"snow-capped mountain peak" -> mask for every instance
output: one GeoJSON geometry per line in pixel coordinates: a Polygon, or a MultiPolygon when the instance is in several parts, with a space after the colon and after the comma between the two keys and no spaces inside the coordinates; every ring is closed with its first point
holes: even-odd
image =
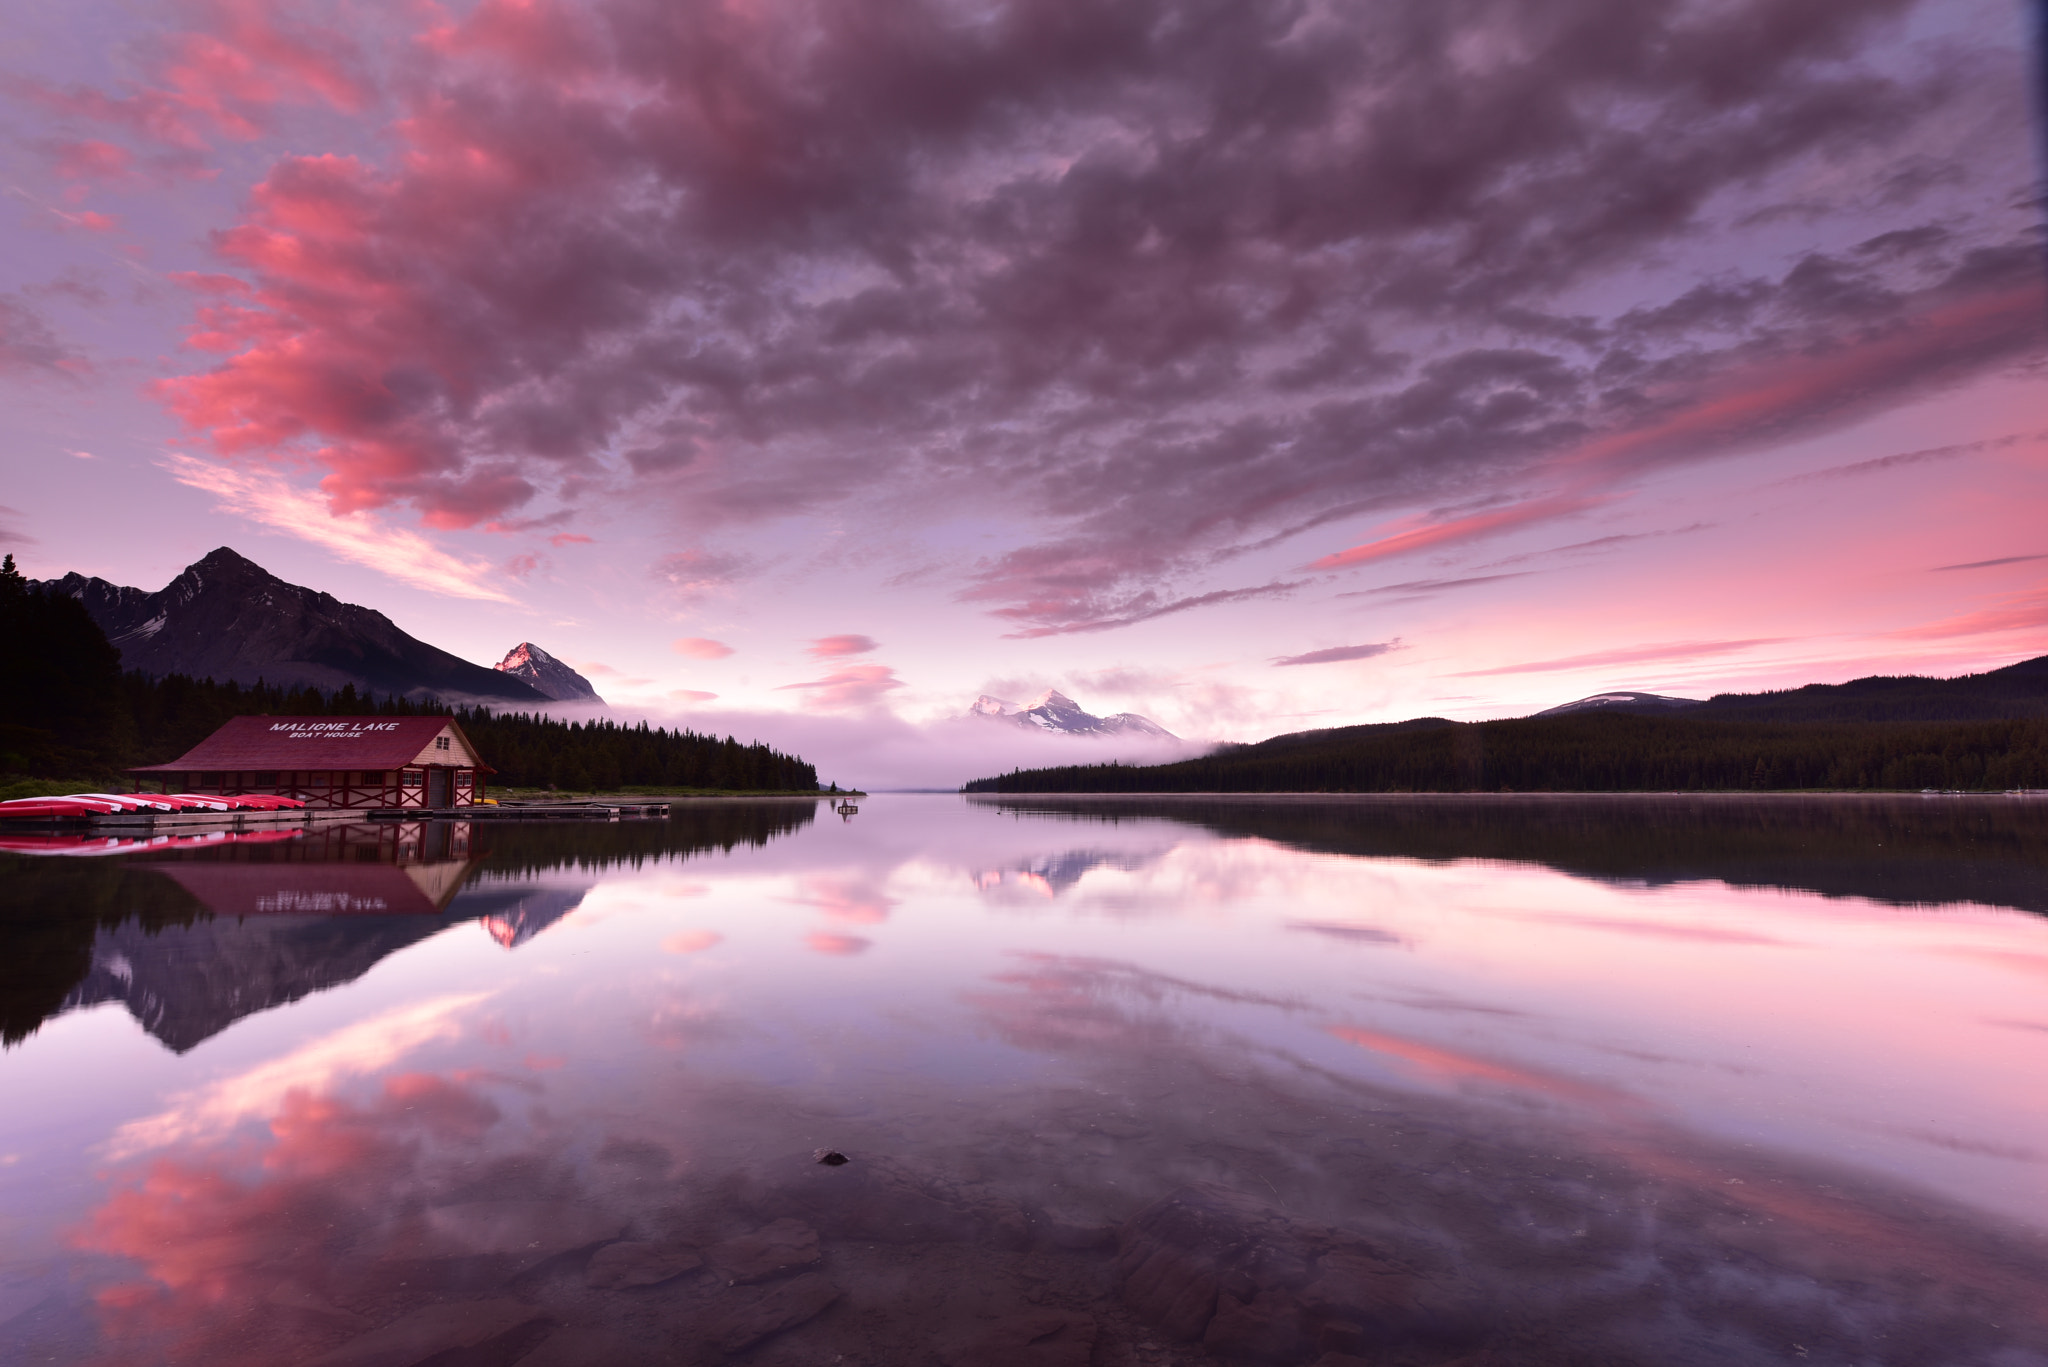
{"type": "Polygon", "coordinates": [[[586,678],[569,666],[531,642],[523,642],[513,648],[495,668],[500,671],[518,678],[546,696],[557,701],[603,701],[586,678]]]}
{"type": "Polygon", "coordinates": [[[1048,733],[1095,737],[1136,735],[1172,739],[1172,734],[1149,720],[1134,713],[1122,713],[1109,717],[1099,717],[1085,711],[1077,702],[1054,689],[1048,689],[1022,705],[987,695],[981,695],[969,709],[970,715],[1021,725],[1048,733]]]}

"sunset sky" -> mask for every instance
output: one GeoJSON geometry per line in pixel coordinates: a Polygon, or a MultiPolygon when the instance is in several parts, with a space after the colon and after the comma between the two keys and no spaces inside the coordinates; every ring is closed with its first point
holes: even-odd
{"type": "Polygon", "coordinates": [[[1696,695],[1882,672],[1961,673],[2048,652],[2048,318],[2029,13],[2019,0],[1375,0],[1374,4],[1227,0],[486,0],[481,3],[82,0],[15,8],[0,36],[2,539],[33,577],[76,570],[151,589],[222,543],[483,664],[527,638],[583,669],[621,712],[776,735],[913,725],[1056,685],[1096,711],[1137,710],[1190,738],[1232,738],[1413,715],[1504,716],[1619,686],[1696,695]]]}

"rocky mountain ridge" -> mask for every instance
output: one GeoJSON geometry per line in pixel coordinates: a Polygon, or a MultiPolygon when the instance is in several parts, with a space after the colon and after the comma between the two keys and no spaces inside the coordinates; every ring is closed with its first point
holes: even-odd
{"type": "Polygon", "coordinates": [[[122,656],[122,667],[155,676],[175,674],[248,684],[261,680],[271,684],[337,690],[346,685],[380,694],[537,705],[553,699],[520,677],[469,662],[412,637],[380,613],[283,580],[229,548],[221,547],[189,566],[162,589],[153,593],[74,573],[41,584],[46,590],[78,599],[122,656]]]}

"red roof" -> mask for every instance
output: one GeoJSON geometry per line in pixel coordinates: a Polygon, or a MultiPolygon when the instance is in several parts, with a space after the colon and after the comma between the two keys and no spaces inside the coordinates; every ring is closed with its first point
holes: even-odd
{"type": "Polygon", "coordinates": [[[328,717],[241,716],[232,719],[187,754],[170,763],[136,768],[129,772],[328,770],[389,770],[413,764],[443,730],[455,725],[452,716],[379,717],[328,717]]]}

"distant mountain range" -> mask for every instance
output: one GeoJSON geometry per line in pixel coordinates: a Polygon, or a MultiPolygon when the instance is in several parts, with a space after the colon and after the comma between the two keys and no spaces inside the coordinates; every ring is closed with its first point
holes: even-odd
{"type": "Polygon", "coordinates": [[[1097,738],[1138,736],[1165,739],[1178,739],[1173,734],[1143,716],[1128,712],[1102,718],[1088,713],[1076,702],[1055,690],[1049,689],[1027,703],[1019,704],[982,694],[970,708],[970,715],[1056,734],[1097,738]]]}
{"type": "MultiPolygon", "coordinates": [[[[533,706],[562,696],[538,685],[561,687],[560,677],[537,665],[531,677],[520,670],[479,666],[408,635],[382,614],[282,580],[231,549],[222,546],[189,566],[160,591],[150,592],[72,573],[43,584],[47,590],[78,599],[122,656],[122,667],[154,676],[181,674],[197,678],[338,690],[345,685],[382,694],[533,706]]],[[[587,681],[543,653],[543,658],[595,699],[587,681]]]]}
{"type": "Polygon", "coordinates": [[[1649,715],[1682,711],[1687,717],[1766,722],[1919,721],[2013,720],[2048,716],[2048,656],[2040,656],[1984,673],[1943,679],[1915,676],[1870,676],[1835,685],[1821,684],[1749,694],[1720,694],[1703,701],[1622,690],[1598,694],[1533,714],[1541,718],[1593,711],[1649,715]]]}
{"type": "Polygon", "coordinates": [[[1524,718],[1462,723],[1438,717],[1283,734],[1249,745],[1224,745],[1196,759],[1157,765],[1069,764],[974,780],[964,791],[1022,793],[1869,790],[2006,791],[2048,788],[2048,655],[1960,678],[1878,677],[1757,694],[1725,694],[1701,702],[1630,691],[1603,693],[1524,718]]]}
{"type": "Polygon", "coordinates": [[[577,701],[604,702],[587,679],[575,670],[533,643],[523,641],[508,653],[495,669],[520,680],[549,698],[561,701],[577,701]]]}

